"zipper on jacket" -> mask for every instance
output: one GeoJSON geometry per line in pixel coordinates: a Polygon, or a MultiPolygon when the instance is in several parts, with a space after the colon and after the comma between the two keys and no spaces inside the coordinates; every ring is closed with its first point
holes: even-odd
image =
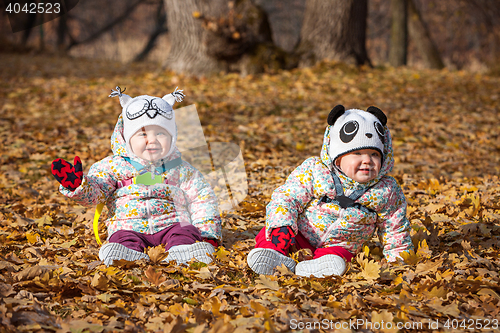
{"type": "MultiPolygon", "coordinates": [[[[333,229],[333,228],[337,226],[338,222],[339,224],[341,220],[344,216],[344,213],[346,209],[339,206],[340,210],[339,211],[339,216],[336,221],[329,226],[326,231],[321,238],[321,242],[320,246],[322,246],[324,243],[326,239],[333,229]]],[[[345,193],[344,195],[348,196],[354,191],[351,189],[345,189],[344,192],[345,193]]]]}
{"type": "Polygon", "coordinates": [[[151,211],[150,203],[151,193],[150,187],[148,185],[148,198],[146,201],[147,215],[148,223],[150,234],[154,234],[154,229],[152,224],[151,211]]]}
{"type": "Polygon", "coordinates": [[[322,246],[324,243],[326,239],[333,229],[335,227],[338,225],[343,217],[345,210],[344,208],[340,208],[339,215],[339,216],[336,221],[331,224],[321,238],[321,242],[320,246],[322,246]]]}

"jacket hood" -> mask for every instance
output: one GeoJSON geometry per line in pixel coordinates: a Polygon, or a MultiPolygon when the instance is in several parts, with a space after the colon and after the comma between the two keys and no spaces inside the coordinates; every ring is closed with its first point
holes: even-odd
{"type": "MultiPolygon", "coordinates": [[[[151,164],[151,162],[138,157],[129,150],[126,143],[124,136],[124,132],[123,119],[122,115],[120,115],[116,124],[113,132],[111,138],[111,147],[113,154],[118,156],[127,157],[142,164],[146,166],[151,164]]],[[[174,146],[170,154],[164,158],[153,163],[157,166],[161,164],[172,160],[177,158],[181,156],[181,154],[176,146],[174,146]]],[[[174,145],[174,142],[171,143],[174,145]]]]}
{"type": "Polygon", "coordinates": [[[334,165],[334,161],[330,154],[330,136],[334,125],[328,125],[325,131],[322,148],[320,156],[323,164],[338,175],[344,187],[349,189],[366,188],[371,186],[378,182],[382,178],[389,173],[390,173],[394,165],[394,160],[392,142],[390,132],[387,126],[384,126],[385,132],[384,136],[383,163],[380,172],[376,178],[366,183],[359,183],[347,176],[334,165]]]}

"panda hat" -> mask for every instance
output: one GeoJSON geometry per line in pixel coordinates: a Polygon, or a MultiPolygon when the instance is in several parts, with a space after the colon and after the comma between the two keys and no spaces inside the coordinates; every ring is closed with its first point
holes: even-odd
{"type": "Polygon", "coordinates": [[[331,159],[334,163],[337,158],[348,153],[358,150],[365,149],[373,149],[379,151],[382,157],[382,163],[384,156],[385,127],[387,122],[387,116],[377,107],[371,106],[365,111],[357,109],[351,109],[347,110],[341,105],[337,105],[331,111],[328,117],[328,124],[332,127],[330,130],[330,141],[329,154],[331,159]]]}
{"type": "Polygon", "coordinates": [[[176,138],[176,132],[175,115],[172,107],[177,102],[181,102],[185,96],[182,90],[176,88],[174,92],[166,95],[161,98],[152,96],[144,95],[138,96],[133,98],[128,95],[124,94],[118,85],[111,93],[108,97],[119,97],[122,108],[123,130],[123,134],[126,144],[127,150],[131,152],[129,140],[137,131],[146,126],[151,125],[156,125],[162,127],[170,134],[172,138],[170,150],[166,156],[170,155],[175,148],[176,138]]]}

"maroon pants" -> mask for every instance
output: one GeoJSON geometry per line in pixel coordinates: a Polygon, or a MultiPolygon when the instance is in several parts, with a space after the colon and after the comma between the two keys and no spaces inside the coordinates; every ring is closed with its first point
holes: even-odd
{"type": "Polygon", "coordinates": [[[112,243],[119,243],[134,251],[144,252],[144,248],[157,246],[161,244],[164,245],[167,252],[171,247],[179,245],[186,245],[193,244],[198,241],[202,241],[201,233],[196,227],[188,223],[176,223],[154,234],[145,234],[129,230],[120,230],[112,234],[108,241],[112,243]]]}
{"type": "MultiPolygon", "coordinates": [[[[295,247],[298,249],[310,249],[314,255],[313,259],[316,259],[325,255],[330,254],[334,254],[342,257],[347,261],[345,262],[350,262],[353,257],[353,254],[347,250],[343,248],[338,246],[334,246],[325,248],[317,248],[313,247],[303,235],[299,232],[297,236],[295,237],[296,243],[295,247]]],[[[267,248],[279,251],[288,256],[288,253],[284,253],[276,248],[276,246],[271,242],[266,240],[265,233],[265,228],[263,228],[255,238],[256,243],[255,248],[267,248]]]]}

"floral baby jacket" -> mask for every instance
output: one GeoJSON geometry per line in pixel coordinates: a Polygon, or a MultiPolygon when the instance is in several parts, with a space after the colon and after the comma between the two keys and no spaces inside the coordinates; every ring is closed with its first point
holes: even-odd
{"type": "MultiPolygon", "coordinates": [[[[139,175],[138,171],[128,160],[136,161],[149,169],[150,163],[128,152],[123,134],[123,120],[120,114],[111,139],[111,146],[113,154],[93,164],[79,187],[73,192],[61,186],[59,192],[85,206],[94,206],[100,203],[106,203],[109,218],[105,222],[108,229],[108,239],[115,232],[119,230],[131,230],[147,234],[152,234],[160,231],[175,223],[189,223],[195,226],[201,233],[201,237],[221,240],[221,219],[219,213],[217,199],[212,188],[199,171],[184,160],[180,165],[162,173],[163,183],[151,185],[135,184],[120,186],[120,181],[127,180],[139,175]]],[[[182,156],[176,147],[173,153],[154,165],[164,164],[182,156]]]]}
{"type": "Polygon", "coordinates": [[[312,157],[307,159],[290,174],[285,183],[274,191],[270,202],[266,208],[266,240],[271,240],[270,233],[272,229],[287,226],[291,227],[295,234],[300,232],[315,248],[341,246],[355,255],[374,234],[376,229],[383,246],[383,252],[388,261],[396,261],[402,251],[414,249],[409,231],[410,225],[406,215],[406,201],[402,190],[394,178],[387,175],[392,169],[394,162],[391,135],[386,125],[385,130],[383,163],[379,175],[374,179],[366,183],[359,183],[348,177],[335,167],[329,153],[331,126],[327,126],[325,133],[320,157],[312,157]],[[335,199],[336,192],[332,175],[334,171],[339,177],[346,196],[359,188],[367,190],[356,202],[362,204],[352,207],[342,208],[335,199]],[[324,195],[333,200],[329,202],[319,202],[324,195]]]}

